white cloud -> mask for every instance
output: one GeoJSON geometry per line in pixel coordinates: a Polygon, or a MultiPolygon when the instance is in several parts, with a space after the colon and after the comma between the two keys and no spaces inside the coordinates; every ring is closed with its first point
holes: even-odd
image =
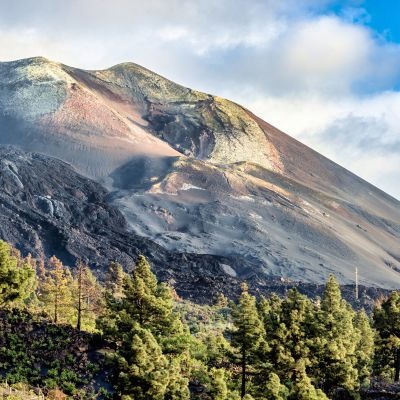
{"type": "Polygon", "coordinates": [[[304,83],[306,87],[318,91],[327,87],[335,92],[341,89],[346,89],[358,75],[366,73],[365,69],[372,46],[370,38],[367,31],[343,22],[334,17],[324,17],[316,20],[303,22],[291,29],[283,43],[283,53],[282,62],[287,75],[304,83]]]}

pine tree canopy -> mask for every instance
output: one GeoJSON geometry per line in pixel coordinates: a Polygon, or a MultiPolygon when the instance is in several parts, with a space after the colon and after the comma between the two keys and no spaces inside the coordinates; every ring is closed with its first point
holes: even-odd
{"type": "Polygon", "coordinates": [[[36,283],[36,278],[35,271],[30,258],[24,259],[20,257],[19,253],[4,241],[0,241],[0,306],[4,307],[9,304],[17,302],[22,302],[30,296],[31,296],[35,289],[36,283]]]}

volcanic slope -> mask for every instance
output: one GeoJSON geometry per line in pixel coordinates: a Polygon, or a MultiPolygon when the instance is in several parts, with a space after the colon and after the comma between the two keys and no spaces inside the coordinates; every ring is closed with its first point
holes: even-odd
{"type": "Polygon", "coordinates": [[[110,191],[107,200],[127,217],[132,234],[148,238],[170,251],[227,257],[241,262],[220,262],[220,268],[227,278],[251,279],[272,276],[308,282],[322,282],[332,272],[344,283],[352,283],[357,265],[362,284],[394,288],[400,284],[400,203],[393,198],[258,118],[242,107],[227,100],[182,87],[136,64],[124,63],[103,71],[87,71],[69,67],[40,57],[0,64],[0,143],[16,145],[25,150],[40,152],[70,163],[78,172],[101,183],[110,191]]]}

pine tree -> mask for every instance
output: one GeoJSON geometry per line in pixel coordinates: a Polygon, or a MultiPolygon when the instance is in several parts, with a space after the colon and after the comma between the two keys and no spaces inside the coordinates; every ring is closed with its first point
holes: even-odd
{"type": "Polygon", "coordinates": [[[266,335],[267,346],[263,356],[264,363],[259,368],[259,374],[262,381],[265,381],[272,370],[279,376],[286,379],[291,379],[296,365],[298,361],[303,360],[307,366],[312,362],[308,359],[312,356],[310,349],[310,345],[313,341],[313,332],[316,318],[314,306],[308,298],[302,295],[297,290],[293,289],[288,292],[286,299],[277,301],[274,297],[271,303],[265,298],[261,303],[261,314],[263,318],[266,335]]]}
{"type": "MultiPolygon", "coordinates": [[[[166,285],[158,282],[155,276],[151,271],[150,265],[144,257],[140,255],[134,270],[131,275],[125,275],[122,296],[119,300],[107,298],[107,310],[104,316],[99,319],[99,326],[102,330],[105,339],[116,346],[116,355],[127,355],[131,350],[132,342],[138,329],[148,332],[158,345],[166,361],[167,381],[164,390],[165,398],[173,400],[185,400],[189,398],[188,385],[188,377],[190,373],[190,353],[189,349],[190,335],[188,329],[182,323],[178,315],[174,310],[174,306],[172,290],[166,285]]],[[[129,363],[124,367],[137,370],[136,360],[122,356],[129,363]]],[[[115,367],[116,371],[120,370],[120,366],[115,367]]],[[[132,392],[132,396],[136,393],[138,389],[132,392]]],[[[147,397],[150,400],[157,397],[147,397]]]]}
{"type": "Polygon", "coordinates": [[[206,359],[208,365],[212,367],[217,367],[223,365],[227,365],[230,360],[230,354],[232,353],[232,349],[229,341],[224,337],[223,332],[218,331],[212,332],[208,329],[196,334],[196,338],[198,338],[204,344],[205,348],[204,353],[205,351],[204,359],[206,359]]]}
{"type": "Polygon", "coordinates": [[[246,383],[248,375],[247,372],[249,365],[255,361],[256,354],[262,340],[264,333],[263,326],[258,314],[255,297],[249,294],[247,284],[242,284],[242,293],[239,300],[239,303],[233,307],[232,312],[233,323],[235,328],[232,332],[232,343],[239,353],[241,372],[241,396],[243,399],[246,394],[246,383]]]}
{"type": "Polygon", "coordinates": [[[300,360],[296,365],[295,369],[294,378],[294,384],[292,389],[288,398],[290,400],[328,400],[328,398],[321,389],[317,389],[313,386],[309,377],[307,376],[305,368],[305,364],[303,360],[300,360]]]}
{"type": "Polygon", "coordinates": [[[43,282],[44,281],[46,277],[46,273],[45,262],[43,258],[41,258],[38,262],[36,266],[36,272],[37,278],[39,282],[43,282]]]}
{"type": "Polygon", "coordinates": [[[144,328],[150,328],[156,336],[169,324],[172,311],[173,303],[172,294],[163,285],[159,285],[155,276],[152,272],[149,264],[144,256],[139,256],[131,278],[126,278],[124,282],[124,298],[122,302],[122,308],[126,310],[131,318],[136,321],[144,328]]]}
{"type": "Polygon", "coordinates": [[[398,382],[400,375],[400,293],[396,291],[393,291],[388,298],[375,308],[373,318],[374,322],[374,326],[377,331],[378,335],[376,343],[376,362],[375,369],[377,372],[382,374],[386,369],[393,371],[394,382],[398,382]]]}
{"type": "Polygon", "coordinates": [[[221,294],[218,294],[217,298],[216,298],[214,306],[218,309],[226,308],[228,306],[229,302],[226,296],[222,293],[219,293],[221,294]]]}
{"type": "Polygon", "coordinates": [[[123,309],[122,304],[122,300],[124,296],[124,285],[126,280],[130,279],[129,275],[123,271],[123,267],[119,264],[111,261],[107,272],[105,275],[105,282],[103,296],[103,308],[101,313],[96,320],[96,327],[104,333],[105,337],[110,337],[115,335],[116,325],[115,327],[116,319],[116,315],[123,309]]]}
{"type": "Polygon", "coordinates": [[[146,329],[141,328],[136,322],[132,328],[133,335],[129,345],[124,347],[118,352],[117,359],[119,373],[117,382],[117,386],[120,396],[137,400],[164,400],[169,380],[168,369],[168,360],[162,353],[161,349],[151,332],[146,329]]]}
{"type": "Polygon", "coordinates": [[[20,302],[23,302],[31,296],[34,292],[36,284],[36,278],[35,271],[32,259],[30,257],[23,259],[20,255],[18,251],[5,242],[0,240],[0,306],[3,307],[7,305],[14,305],[20,302]]]}
{"type": "Polygon", "coordinates": [[[226,379],[226,373],[224,369],[220,368],[212,368],[210,372],[210,387],[209,394],[213,400],[229,400],[227,396],[228,396],[228,389],[226,379]]]}
{"type": "Polygon", "coordinates": [[[188,377],[188,371],[183,370],[182,366],[186,364],[186,357],[182,356],[176,356],[172,357],[167,354],[168,364],[167,368],[168,372],[168,384],[166,389],[165,398],[173,400],[188,400],[190,397],[188,377]]]}
{"type": "Polygon", "coordinates": [[[355,326],[358,331],[359,337],[356,349],[356,367],[358,371],[358,377],[361,385],[365,387],[369,385],[372,368],[374,353],[374,344],[375,334],[371,326],[370,320],[364,310],[358,312],[354,322],[355,326]]]}
{"type": "Polygon", "coordinates": [[[313,375],[322,385],[325,393],[329,394],[333,392],[336,387],[341,387],[350,392],[358,389],[359,383],[358,378],[356,351],[359,337],[358,333],[353,324],[355,314],[348,303],[342,299],[339,284],[333,276],[329,276],[321,302],[318,318],[317,334],[313,343],[316,357],[316,364],[312,365],[313,375]]]}
{"type": "Polygon", "coordinates": [[[72,323],[74,318],[73,295],[73,280],[72,275],[69,269],[63,266],[60,260],[54,256],[49,259],[49,265],[45,275],[44,281],[40,283],[38,296],[43,305],[44,308],[51,317],[55,323],[72,323]]]}
{"type": "Polygon", "coordinates": [[[118,300],[123,297],[123,291],[124,281],[126,274],[123,270],[123,268],[121,264],[115,262],[111,262],[108,270],[105,276],[105,290],[113,297],[118,300]]]}
{"type": "Polygon", "coordinates": [[[286,386],[282,385],[280,381],[279,376],[274,373],[270,373],[270,374],[264,388],[263,393],[264,397],[269,400],[286,400],[288,397],[289,392],[286,386]]]}
{"type": "Polygon", "coordinates": [[[96,279],[90,269],[83,262],[79,261],[77,264],[76,273],[75,273],[73,290],[74,294],[74,301],[77,313],[77,329],[81,330],[83,325],[84,329],[94,330],[96,318],[100,313],[103,305],[102,290],[96,279]]]}
{"type": "Polygon", "coordinates": [[[172,289],[163,283],[158,283],[154,274],[152,273],[151,268],[145,257],[139,256],[136,266],[131,276],[126,277],[124,283],[124,295],[119,307],[122,313],[121,321],[127,316],[129,320],[138,322],[140,326],[151,331],[161,345],[165,353],[179,354],[187,349],[189,337],[189,330],[183,326],[178,313],[174,311],[174,301],[172,289]]]}

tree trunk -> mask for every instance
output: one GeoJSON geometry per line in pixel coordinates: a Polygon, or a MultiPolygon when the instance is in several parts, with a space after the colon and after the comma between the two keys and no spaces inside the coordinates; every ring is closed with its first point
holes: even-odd
{"type": "Polygon", "coordinates": [[[241,390],[241,398],[245,398],[244,397],[246,394],[246,351],[243,347],[242,352],[242,371],[241,390]]]}
{"type": "MultiPolygon", "coordinates": [[[[55,294],[54,311],[54,322],[57,323],[58,321],[58,293],[55,294]]],[[[58,290],[58,289],[59,288],[55,289],[58,290]]]]}
{"type": "Polygon", "coordinates": [[[78,304],[78,309],[77,324],[77,328],[80,332],[81,328],[81,310],[82,312],[81,307],[81,298],[79,295],[78,304]]]}
{"type": "Polygon", "coordinates": [[[80,332],[81,328],[81,324],[82,304],[82,267],[80,264],[78,274],[78,306],[77,313],[78,311],[77,322],[77,328],[80,332]]]}
{"type": "Polygon", "coordinates": [[[398,348],[396,349],[395,358],[395,375],[394,380],[395,382],[399,382],[400,374],[400,348],[398,348]]]}

